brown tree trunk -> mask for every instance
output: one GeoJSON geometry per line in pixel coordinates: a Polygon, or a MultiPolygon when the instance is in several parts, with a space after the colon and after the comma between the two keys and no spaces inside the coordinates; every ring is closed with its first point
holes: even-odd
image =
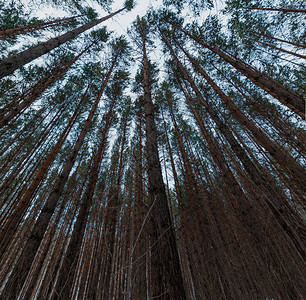
{"type": "MultiPolygon", "coordinates": [[[[26,128],[23,128],[25,129],[19,131],[17,135],[14,136],[0,152],[0,157],[5,157],[4,154],[5,154],[7,150],[11,150],[8,155],[13,158],[18,154],[25,144],[29,142],[32,137],[32,136],[47,118],[54,108],[54,106],[52,110],[52,107],[44,116],[42,111],[40,111],[41,113],[35,116],[30,122],[26,124],[26,128]],[[13,145],[16,144],[15,148],[13,145]],[[23,137],[23,142],[22,140],[23,137]]],[[[2,168],[1,168],[0,173],[1,175],[1,172],[2,168]]]]}
{"type": "Polygon", "coordinates": [[[1,61],[0,64],[0,78],[4,77],[13,73],[16,69],[20,68],[35,59],[49,52],[64,43],[73,39],[80,34],[89,29],[114,16],[124,10],[125,10],[125,6],[124,8],[120,9],[113,13],[112,13],[105,17],[90,22],[86,24],[64,34],[55,38],[51,39],[36,46],[30,48],[26,50],[1,61]]]}
{"type": "MultiPolygon", "coordinates": [[[[39,128],[51,113],[52,109],[46,114],[46,115],[42,117],[40,121],[30,132],[28,136],[27,135],[21,143],[18,138],[20,136],[24,136],[25,134],[23,130],[22,130],[17,134],[16,139],[17,140],[12,139],[12,141],[0,152],[0,156],[4,158],[1,162],[2,167],[0,169],[0,174],[4,174],[7,173],[8,169],[9,168],[13,166],[12,162],[16,162],[19,158],[20,160],[20,155],[24,146],[30,143],[36,130],[39,128]],[[5,155],[3,155],[9,148],[11,151],[5,155]],[[17,144],[15,148],[11,147],[15,143],[17,144]]],[[[37,123],[37,118],[35,118],[30,122],[29,127],[33,124],[35,124],[35,120],[37,123]]],[[[2,205],[3,204],[0,204],[0,209],[2,205]]],[[[40,130],[44,130],[42,127],[40,130]]],[[[55,109],[54,106],[53,109],[55,109]]],[[[33,143],[32,146],[34,146],[33,143]]]]}
{"type": "Polygon", "coordinates": [[[246,99],[255,107],[257,112],[258,112],[267,118],[272,126],[277,130],[284,140],[289,142],[292,148],[294,148],[299,153],[306,154],[306,146],[303,142],[304,138],[297,132],[296,133],[296,128],[292,127],[289,123],[283,120],[278,112],[261,102],[262,99],[259,99],[248,91],[239,81],[235,83],[235,82],[231,80],[218,68],[213,64],[212,64],[217,71],[232,85],[237,89],[242,96],[246,99]],[[245,93],[246,91],[250,96],[245,93]]]}
{"type": "Polygon", "coordinates": [[[104,239],[103,244],[109,250],[107,251],[108,255],[104,258],[106,266],[106,271],[104,276],[102,276],[103,284],[104,288],[103,289],[105,299],[113,299],[111,293],[110,295],[112,281],[111,279],[112,275],[111,268],[115,261],[114,262],[115,245],[117,221],[118,221],[119,205],[120,205],[119,196],[121,180],[123,164],[123,154],[125,143],[126,135],[127,119],[127,115],[124,120],[120,154],[119,152],[119,148],[116,154],[117,157],[115,158],[116,162],[113,164],[114,168],[112,176],[110,188],[108,196],[108,202],[106,207],[103,231],[104,239]],[[118,171],[116,172],[117,163],[118,165],[118,171]]]}
{"type": "Polygon", "coordinates": [[[47,172],[49,168],[54,161],[57,155],[65,141],[80,112],[81,106],[85,100],[86,92],[82,97],[80,102],[76,108],[74,114],[73,114],[64,130],[61,134],[57,142],[52,149],[44,161],[37,173],[35,177],[22,198],[19,203],[14,212],[8,219],[5,227],[2,231],[0,237],[0,241],[2,250],[1,253],[5,250],[16,230],[18,226],[25,211],[29,205],[31,199],[37,188],[41,183],[47,172]]]}
{"type": "MultiPolygon", "coordinates": [[[[248,118],[235,104],[220,88],[208,75],[200,65],[178,44],[177,44],[185,54],[191,62],[195,68],[208,82],[223,101],[235,115],[239,121],[251,131],[254,137],[262,147],[263,146],[269,153],[287,172],[290,177],[291,181],[297,185],[302,192],[305,187],[306,183],[304,179],[304,171],[302,167],[290,156],[290,154],[281,149],[280,145],[277,144],[271,140],[270,140],[268,136],[250,120],[248,118]]],[[[257,176],[259,178],[261,177],[257,176]]]]}
{"type": "MultiPolygon", "coordinates": [[[[271,209],[275,217],[284,230],[290,237],[300,253],[303,256],[305,252],[305,248],[301,240],[304,235],[303,229],[300,226],[297,232],[291,218],[288,218],[287,213],[291,210],[283,210],[287,202],[282,193],[283,192],[278,192],[278,190],[274,184],[270,182],[270,178],[259,172],[256,167],[244,152],[244,151],[235,140],[229,130],[225,130],[220,128],[220,130],[224,135],[230,144],[233,150],[244,165],[245,169],[252,179],[253,185],[252,189],[260,189],[254,195],[262,196],[263,202],[267,204],[267,208],[271,209]]],[[[190,108],[191,106],[190,100],[186,94],[187,103],[188,101],[190,108]]],[[[196,119],[200,125],[201,121],[197,116],[196,119]]],[[[219,157],[213,154],[213,157],[217,159],[219,157]]],[[[221,166],[223,164],[221,162],[217,165],[221,166]]],[[[203,124],[199,127],[203,128],[203,124]]],[[[218,122],[214,119],[218,123],[218,122]]]]}
{"type": "MultiPolygon", "coordinates": [[[[277,193],[276,196],[273,191],[270,192],[265,185],[266,184],[261,184],[262,180],[260,175],[253,166],[251,162],[228,128],[219,118],[216,113],[206,102],[185,69],[176,56],[172,48],[163,35],[163,39],[177,63],[187,81],[189,82],[197,96],[205,106],[207,110],[217,124],[219,128],[222,133],[226,138],[231,145],[233,150],[243,163],[245,168],[249,173],[253,175],[256,182],[265,191],[269,192],[268,195],[271,193],[275,197],[277,197],[277,193]]],[[[283,220],[280,214],[277,209],[270,205],[270,207],[273,211],[284,227],[285,231],[290,232],[292,238],[296,246],[303,255],[304,249],[303,245],[301,245],[299,237],[296,235],[294,230],[290,230],[286,223],[283,220]]],[[[237,196],[237,192],[234,187],[237,185],[236,181],[231,174],[231,172],[225,170],[223,162],[218,162],[219,167],[224,173],[223,177],[227,178],[228,177],[227,181],[232,194],[237,196]]],[[[244,209],[251,214],[251,208],[244,205],[244,209]]],[[[216,159],[220,156],[214,156],[216,159]]],[[[205,135],[208,137],[210,135],[205,135]]]]}
{"type": "MultiPolygon", "coordinates": [[[[10,277],[10,281],[22,285],[26,275],[31,266],[33,260],[41,242],[50,220],[56,208],[59,199],[63,191],[72,168],[86,136],[99,103],[115,65],[118,56],[116,56],[103,82],[98,95],[92,106],[87,118],[75,144],[57,181],[53,190],[47,200],[45,206],[44,206],[30,235],[19,261],[10,277]]],[[[17,291],[13,289],[11,292],[13,296],[17,291]]]]}
{"type": "MultiPolygon", "coordinates": [[[[61,202],[56,213],[50,222],[46,231],[43,239],[38,249],[30,270],[25,281],[19,297],[24,297],[25,299],[29,299],[37,293],[42,292],[42,286],[49,281],[45,278],[51,278],[53,275],[52,268],[49,260],[54,254],[55,249],[61,248],[60,243],[64,243],[62,239],[57,237],[57,225],[64,220],[60,217],[67,218],[62,215],[64,208],[71,209],[73,205],[73,201],[70,201],[72,195],[76,195],[77,200],[84,188],[86,179],[80,184],[76,178],[79,173],[80,168],[84,155],[84,151],[80,156],[80,159],[75,171],[68,181],[65,196],[61,202]],[[46,269],[50,270],[45,273],[46,269]],[[58,244],[57,248],[54,244],[58,244]]],[[[15,289],[19,291],[19,288],[15,285],[15,289]]],[[[51,184],[48,186],[53,187],[51,184]]]]}
{"type": "MultiPolygon", "coordinates": [[[[165,133],[167,142],[168,152],[170,159],[173,177],[175,186],[176,196],[178,202],[178,206],[180,215],[181,227],[180,231],[181,235],[181,239],[183,239],[182,249],[185,253],[189,266],[188,270],[190,274],[183,274],[187,277],[185,282],[189,283],[189,293],[192,293],[194,296],[197,295],[197,299],[200,299],[202,293],[203,285],[201,276],[198,276],[200,267],[198,261],[199,256],[197,247],[194,242],[194,230],[191,230],[191,222],[189,213],[184,204],[183,197],[183,193],[180,185],[172,151],[164,117],[163,117],[165,133]],[[193,257],[197,257],[196,259],[193,257]]],[[[185,255],[181,253],[181,257],[185,255]]]]}
{"type": "Polygon", "coordinates": [[[143,70],[144,105],[145,109],[146,135],[147,159],[148,181],[148,200],[149,204],[152,209],[151,224],[155,227],[151,228],[152,240],[151,244],[152,250],[152,268],[151,273],[152,291],[153,297],[158,297],[161,299],[174,299],[181,300],[186,299],[180,265],[175,236],[173,231],[167,198],[163,181],[162,174],[157,145],[157,135],[154,117],[149,70],[149,64],[146,51],[146,37],[144,32],[142,32],[143,70]]]}
{"type": "Polygon", "coordinates": [[[199,191],[199,184],[196,179],[190,160],[190,155],[185,148],[182,136],[173,111],[172,103],[168,99],[168,104],[169,110],[174,127],[184,168],[184,173],[186,193],[185,205],[181,209],[186,217],[182,218],[185,222],[184,226],[187,228],[186,237],[190,250],[189,254],[192,264],[191,268],[197,297],[200,299],[206,295],[210,298],[211,294],[215,289],[212,276],[207,276],[210,268],[210,262],[206,262],[206,257],[211,257],[211,243],[212,241],[210,237],[205,214],[205,211],[201,209],[203,203],[203,199],[199,191]]]}
{"type": "MultiPolygon", "coordinates": [[[[20,157],[18,163],[9,174],[5,174],[5,167],[10,166],[9,161],[5,164],[1,170],[4,174],[0,179],[4,182],[0,187],[0,194],[3,195],[8,188],[12,188],[11,183],[15,180],[17,176],[20,177],[19,173],[27,168],[32,164],[28,163],[35,157],[35,153],[40,153],[40,149],[44,144],[48,142],[48,138],[50,138],[52,130],[58,125],[58,122],[62,115],[63,115],[66,104],[63,104],[58,111],[54,116],[49,123],[43,130],[38,137],[34,142],[26,153],[20,157]]],[[[14,166],[13,162],[11,162],[11,166],[14,166]]]]}
{"type": "MultiPolygon", "coordinates": [[[[300,237],[303,235],[297,235],[294,226],[290,228],[290,221],[292,221],[292,217],[287,218],[286,215],[287,212],[280,212],[284,207],[275,208],[268,201],[268,206],[266,205],[261,207],[262,199],[259,203],[260,198],[257,196],[258,190],[254,190],[252,186],[250,190],[253,195],[249,195],[251,200],[253,198],[254,203],[250,205],[251,210],[249,210],[245,204],[237,207],[243,210],[247,210],[242,214],[248,212],[250,219],[252,214],[254,218],[254,213],[253,209],[256,209],[256,215],[258,224],[265,221],[269,218],[271,223],[269,226],[265,225],[265,229],[258,225],[253,229],[249,222],[244,223],[249,227],[248,230],[253,233],[256,238],[262,240],[266,237],[263,234],[263,229],[266,233],[270,232],[268,236],[270,236],[269,241],[270,243],[270,238],[277,236],[277,239],[273,242],[276,249],[276,245],[280,250],[282,243],[286,242],[286,247],[290,247],[293,252],[295,257],[293,260],[297,262],[299,259],[299,255],[296,257],[297,253],[296,248],[300,252],[300,257],[303,257],[304,249],[303,245],[301,242],[300,237]],[[278,232],[277,227],[274,222],[273,218],[269,217],[269,209],[274,213],[274,216],[281,226],[284,231],[278,232]],[[292,248],[292,244],[290,242],[287,238],[286,234],[288,234],[294,243],[295,243],[296,249],[292,248]],[[257,233],[262,232],[261,235],[257,233]],[[253,230],[257,230],[254,232],[253,230]]],[[[271,250],[270,254],[271,256],[271,263],[277,263],[278,267],[280,266],[277,251],[274,254],[271,250]]],[[[260,254],[262,256],[261,252],[263,252],[260,245],[255,251],[256,255],[260,254]]],[[[271,202],[274,202],[275,195],[272,194],[272,199],[266,199],[271,202]]],[[[223,162],[217,164],[223,170],[223,162]]],[[[293,288],[292,291],[293,295],[298,291],[293,288]]],[[[219,155],[214,155],[214,159],[220,157],[220,153],[219,155]]],[[[282,272],[282,276],[287,276],[286,273],[282,272]]],[[[232,189],[231,185],[226,188],[230,188],[231,191],[232,189]]],[[[222,175],[226,178],[226,174],[222,175]]],[[[289,255],[287,259],[291,259],[289,255]]],[[[259,188],[262,189],[263,185],[259,188]]],[[[275,282],[271,285],[274,286],[275,282]]],[[[267,244],[267,241],[263,242],[267,244]]],[[[290,272],[296,272],[291,270],[290,272]]],[[[228,181],[230,184],[231,180],[228,181]]],[[[261,267],[258,265],[259,269],[261,267]]],[[[254,271],[255,275],[257,273],[254,271]]],[[[277,201],[279,199],[275,199],[277,201]]]]}
{"type": "Polygon", "coordinates": [[[209,45],[176,24],[171,22],[173,26],[191,38],[204,47],[210,50],[222,58],[229,63],[240,72],[251,80],[255,84],[263,89],[267,92],[272,96],[277,99],[301,117],[305,118],[304,98],[284,86],[275,80],[260,72],[254,69],[249,67],[238,59],[234,59],[219,49],[215,47],[209,45]]]}
{"type": "Polygon", "coordinates": [[[294,52],[283,49],[267,43],[262,41],[257,40],[250,38],[248,38],[249,40],[254,41],[263,45],[274,49],[291,55],[304,59],[306,59],[306,56],[304,55],[299,54],[294,52]]]}
{"type": "Polygon", "coordinates": [[[274,37],[268,35],[263,33],[257,32],[252,32],[256,35],[258,35],[266,37],[270,39],[277,40],[275,41],[283,42],[289,44],[290,44],[297,47],[306,48],[306,45],[302,44],[296,43],[289,41],[274,37]]]}
{"type": "Polygon", "coordinates": [[[137,132],[138,138],[135,153],[135,157],[134,161],[135,165],[134,180],[134,192],[135,196],[133,213],[134,219],[134,239],[131,254],[131,260],[129,268],[130,268],[131,278],[129,287],[130,291],[131,299],[145,299],[148,288],[146,277],[146,247],[149,231],[149,223],[144,215],[144,209],[145,193],[143,187],[144,182],[143,165],[143,115],[143,106],[139,106],[137,113],[137,132]]]}
{"type": "Polygon", "coordinates": [[[106,146],[108,132],[110,128],[113,117],[113,109],[116,99],[115,97],[107,114],[106,121],[99,147],[94,160],[89,177],[89,181],[85,192],[81,200],[80,208],[73,230],[69,245],[64,257],[64,261],[60,269],[60,276],[56,282],[55,291],[56,297],[63,299],[70,299],[73,286],[73,283],[82,244],[87,223],[88,216],[90,211],[93,197],[98,179],[100,169],[106,146]]]}
{"type": "Polygon", "coordinates": [[[63,74],[67,71],[70,66],[84,53],[91,47],[93,46],[93,43],[87,47],[67,64],[63,67],[59,69],[58,67],[55,68],[50,72],[52,76],[48,75],[42,79],[27,91],[28,96],[26,95],[21,95],[21,99],[25,97],[21,103],[14,108],[6,115],[4,114],[0,122],[0,129],[6,125],[23,110],[29,107],[43,92],[63,74]]]}
{"type": "Polygon", "coordinates": [[[22,34],[26,34],[26,33],[44,29],[65,23],[67,21],[73,20],[82,16],[83,15],[81,15],[77,16],[69,17],[41,23],[19,27],[11,28],[3,30],[0,30],[0,39],[4,39],[10,37],[22,34]]]}

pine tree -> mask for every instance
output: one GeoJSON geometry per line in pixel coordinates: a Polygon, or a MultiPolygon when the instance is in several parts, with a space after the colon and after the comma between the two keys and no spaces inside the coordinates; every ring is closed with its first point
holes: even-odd
{"type": "Polygon", "coordinates": [[[133,0],[126,0],[120,10],[110,14],[112,0],[93,0],[93,4],[108,11],[107,17],[98,19],[96,11],[79,0],[50,0],[40,4],[43,9],[50,5],[59,10],[65,9],[66,18],[52,17],[42,20],[35,17],[36,1],[30,11],[23,10],[22,3],[0,1],[0,25],[2,77],[0,83],[0,243],[0,299],[302,299],[305,292],[305,200],[304,167],[306,156],[303,121],[304,111],[303,87],[305,74],[303,64],[304,35],[302,25],[304,7],[302,1],[276,1],[273,5],[267,0],[229,0],[223,4],[217,1],[164,0],[159,9],[151,9],[133,22],[126,38],[106,28],[92,30],[98,23],[133,8],[133,0]],[[44,43],[45,33],[57,36],[44,43]],[[47,53],[42,63],[35,59],[47,53]],[[7,69],[6,63],[15,65],[7,69]]]}

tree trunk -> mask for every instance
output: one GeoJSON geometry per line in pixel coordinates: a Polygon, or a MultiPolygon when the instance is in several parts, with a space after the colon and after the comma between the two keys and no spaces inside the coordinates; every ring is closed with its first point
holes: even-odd
{"type": "Polygon", "coordinates": [[[0,39],[4,39],[10,37],[22,34],[26,34],[26,33],[44,29],[58,25],[62,25],[60,24],[80,17],[83,15],[79,15],[77,16],[69,17],[40,23],[36,24],[19,27],[11,28],[3,30],[0,30],[0,39]]]}
{"type": "Polygon", "coordinates": [[[250,38],[248,38],[249,40],[254,41],[263,45],[274,49],[291,55],[294,56],[304,59],[306,59],[306,56],[304,55],[299,54],[294,52],[283,49],[270,44],[266,43],[262,41],[257,40],[250,38]]]}
{"type": "Polygon", "coordinates": [[[98,150],[93,163],[89,177],[89,181],[85,192],[81,200],[80,208],[73,230],[67,251],[64,256],[64,260],[62,265],[60,268],[60,276],[56,282],[55,291],[56,296],[60,299],[70,299],[73,286],[74,277],[77,269],[77,265],[80,252],[90,210],[95,189],[98,179],[100,169],[106,146],[107,137],[113,117],[113,109],[116,99],[115,97],[106,118],[106,122],[98,150]]]}
{"type": "Polygon", "coordinates": [[[297,47],[306,48],[306,45],[292,42],[291,41],[287,41],[282,39],[270,36],[263,33],[257,32],[252,32],[256,35],[260,35],[268,38],[271,39],[281,42],[287,43],[297,47]]]}
{"type": "Polygon", "coordinates": [[[24,100],[9,112],[6,116],[4,111],[3,116],[0,122],[0,129],[6,125],[15,117],[22,111],[30,106],[48,87],[58,79],[61,75],[65,73],[72,64],[77,61],[80,56],[84,53],[91,47],[92,47],[93,43],[87,47],[78,55],[62,68],[57,67],[52,70],[50,75],[47,75],[28,90],[26,94],[21,95],[20,98],[24,100]]]}
{"type": "Polygon", "coordinates": [[[73,39],[77,36],[85,31],[114,16],[124,10],[126,8],[122,8],[113,13],[112,13],[105,17],[90,22],[84,25],[66,33],[58,37],[51,39],[36,46],[30,48],[26,50],[1,61],[0,64],[0,78],[2,78],[13,73],[16,69],[20,68],[35,59],[49,52],[59,46],[73,39]]]}
{"type": "MultiPolygon", "coordinates": [[[[269,197],[277,198],[278,194],[266,186],[265,182],[263,182],[262,177],[257,170],[244,151],[234,137],[228,128],[221,120],[211,106],[206,102],[185,69],[178,59],[168,41],[163,37],[164,41],[168,47],[172,55],[175,59],[177,61],[178,65],[187,81],[189,82],[195,92],[197,96],[205,106],[207,110],[213,119],[216,123],[218,127],[230,144],[233,150],[239,158],[243,164],[247,171],[252,177],[256,183],[262,190],[266,192],[269,197]]],[[[284,220],[277,208],[273,207],[269,201],[268,204],[270,208],[278,219],[280,223],[288,234],[290,235],[297,248],[303,255],[304,251],[304,248],[300,241],[300,237],[296,236],[295,230],[290,229],[284,220]]],[[[216,160],[220,169],[225,173],[223,175],[226,179],[229,175],[228,181],[229,183],[234,182],[228,186],[232,189],[236,180],[232,177],[231,172],[225,170],[223,163],[216,160]]],[[[214,155],[214,159],[218,159],[219,156],[214,155]]],[[[233,190],[232,195],[238,194],[233,190]]],[[[210,137],[206,134],[205,136],[210,137]]],[[[211,152],[214,153],[215,151],[211,152]]]]}
{"type": "Polygon", "coordinates": [[[153,105],[152,101],[150,80],[149,73],[149,65],[146,50],[146,38],[144,33],[142,33],[143,67],[144,76],[143,81],[146,130],[147,161],[148,177],[148,198],[149,204],[152,208],[152,225],[156,228],[152,228],[152,261],[152,289],[153,297],[158,297],[161,299],[174,299],[181,300],[186,299],[181,272],[179,259],[174,232],[172,227],[167,198],[163,181],[161,167],[158,152],[156,126],[154,120],[153,105]]]}
{"type": "Polygon", "coordinates": [[[104,279],[103,284],[104,288],[103,289],[105,299],[112,299],[110,291],[112,280],[112,276],[111,267],[114,262],[115,247],[116,231],[120,203],[119,198],[120,187],[121,181],[123,162],[123,154],[125,143],[126,135],[127,119],[127,115],[124,120],[123,129],[123,133],[121,143],[121,150],[119,156],[119,148],[116,154],[116,161],[113,165],[114,168],[111,180],[110,188],[108,196],[108,200],[105,213],[103,232],[104,238],[103,242],[105,247],[110,250],[106,251],[107,255],[104,259],[106,266],[106,271],[102,277],[104,279]],[[115,171],[118,163],[118,172],[115,171]]]}
{"type": "MultiPolygon", "coordinates": [[[[269,153],[287,172],[292,182],[294,182],[301,191],[303,191],[306,185],[306,181],[304,179],[304,171],[302,167],[290,156],[290,154],[281,149],[280,145],[277,144],[268,138],[268,136],[259,128],[245,115],[242,112],[235,104],[220,88],[208,75],[200,65],[177,43],[180,48],[185,54],[198,72],[203,76],[215,91],[223,101],[229,108],[241,123],[249,129],[252,133],[254,137],[262,147],[263,146],[269,153]]],[[[256,176],[259,178],[261,176],[256,176]]]]}
{"type": "MultiPolygon", "coordinates": [[[[88,131],[97,108],[103,93],[105,89],[114,67],[118,56],[116,56],[103,82],[98,95],[92,106],[87,118],[75,144],[57,181],[53,190],[47,200],[45,205],[42,210],[32,231],[18,263],[10,277],[10,282],[21,285],[24,280],[27,273],[31,266],[33,260],[46,231],[47,227],[57,205],[59,199],[63,191],[80,149],[83,144],[86,135],[88,131]]],[[[17,291],[13,289],[10,294],[15,296],[17,291]]],[[[10,286],[14,288],[14,284],[10,286]]]]}
{"type": "Polygon", "coordinates": [[[222,58],[229,63],[240,72],[248,78],[255,84],[263,89],[267,92],[272,96],[280,101],[281,103],[289,108],[301,117],[305,118],[304,98],[289,89],[285,87],[275,80],[260,72],[254,69],[247,66],[241,61],[239,59],[235,59],[231,57],[217,48],[209,45],[190,33],[176,24],[171,22],[174,27],[181,31],[201,45],[218,55],[222,58]]]}
{"type": "Polygon", "coordinates": [[[0,194],[3,196],[6,190],[12,189],[11,183],[15,180],[17,176],[20,177],[19,173],[23,170],[26,171],[26,165],[28,164],[27,169],[32,164],[28,163],[35,157],[35,153],[39,153],[39,150],[45,142],[46,144],[49,137],[50,138],[52,131],[58,124],[59,120],[62,116],[67,105],[64,103],[53,117],[49,123],[42,131],[38,137],[34,142],[29,148],[27,152],[23,155],[21,157],[18,162],[12,170],[13,165],[12,161],[11,167],[9,164],[5,164],[1,170],[4,174],[0,179],[4,182],[0,187],[0,194]],[[5,169],[8,165],[12,169],[10,172],[5,173],[5,169]]]}
{"type": "Polygon", "coordinates": [[[81,106],[83,104],[86,94],[86,92],[82,97],[80,102],[76,108],[74,114],[73,114],[64,130],[61,134],[57,142],[52,149],[44,161],[37,173],[35,177],[22,198],[19,203],[14,212],[8,219],[5,227],[2,231],[0,236],[0,240],[2,251],[6,248],[15,232],[25,212],[28,207],[33,195],[47,173],[51,165],[54,161],[57,155],[65,141],[77,118],[80,112],[81,106]]]}

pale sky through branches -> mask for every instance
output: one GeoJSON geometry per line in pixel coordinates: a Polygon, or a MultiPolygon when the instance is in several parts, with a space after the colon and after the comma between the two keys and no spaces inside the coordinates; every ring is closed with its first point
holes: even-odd
{"type": "MultiPolygon", "coordinates": [[[[105,22],[103,22],[103,26],[107,26],[109,30],[114,31],[117,36],[127,33],[128,28],[138,15],[140,16],[144,16],[150,7],[155,8],[162,6],[163,0],[135,0],[135,6],[131,11],[122,13],[105,22]]],[[[53,18],[65,17],[69,15],[65,10],[55,9],[49,6],[40,6],[38,10],[33,10],[33,6],[28,4],[26,0],[20,0],[20,2],[24,4],[26,9],[30,10],[32,15],[35,15],[43,20],[47,17],[52,19],[53,18]]],[[[101,6],[97,5],[94,1],[90,0],[84,0],[84,6],[88,6],[94,8],[98,14],[98,17],[106,16],[109,12],[104,11],[101,6]]],[[[111,7],[111,11],[115,11],[123,7],[124,0],[114,0],[111,7]]],[[[215,8],[211,11],[214,13],[218,13],[223,6],[223,1],[216,1],[215,8]]],[[[202,19],[212,12],[208,10],[201,13],[200,19],[202,19]]]]}
{"type": "MultiPolygon", "coordinates": [[[[142,16],[146,14],[147,10],[151,7],[156,8],[162,5],[163,0],[136,0],[136,5],[131,11],[122,13],[105,22],[103,22],[103,26],[107,26],[109,30],[114,31],[117,36],[124,34],[126,34],[126,32],[131,23],[136,19],[137,15],[142,16]]],[[[35,13],[38,17],[43,19],[47,17],[55,17],[53,18],[63,17],[67,16],[67,12],[58,10],[49,7],[44,9],[41,9],[35,13]]],[[[106,16],[109,12],[104,11],[101,7],[92,1],[88,0],[89,1],[85,1],[86,5],[95,9],[98,14],[98,17],[106,16]]],[[[111,11],[115,11],[123,7],[124,1],[122,0],[115,0],[111,7],[111,11]]],[[[24,0],[20,2],[25,2],[24,0]]]]}
{"type": "MultiPolygon", "coordinates": [[[[112,19],[107,21],[107,24],[105,21],[105,25],[107,25],[110,31],[111,30],[115,30],[118,35],[123,34],[125,34],[128,27],[130,27],[130,24],[136,19],[137,15],[141,16],[145,15],[149,7],[153,7],[156,8],[162,5],[162,0],[137,0],[135,7],[135,8],[130,11],[123,14],[119,15],[112,19]]],[[[112,10],[114,11],[121,8],[122,6],[122,1],[114,1],[114,3],[112,6],[112,10]]]]}

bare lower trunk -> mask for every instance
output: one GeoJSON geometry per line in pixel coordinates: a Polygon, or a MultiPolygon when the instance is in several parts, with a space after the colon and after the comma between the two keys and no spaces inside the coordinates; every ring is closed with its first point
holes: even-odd
{"type": "Polygon", "coordinates": [[[111,124],[113,113],[113,108],[116,98],[114,98],[113,103],[107,115],[106,123],[103,132],[97,153],[96,153],[89,177],[89,181],[85,192],[81,200],[80,206],[80,210],[77,217],[69,244],[68,248],[65,254],[63,264],[60,268],[60,274],[61,274],[56,283],[55,290],[55,294],[62,299],[70,299],[73,286],[74,277],[76,273],[78,260],[79,257],[88,219],[93,197],[98,179],[101,164],[105,150],[108,132],[111,124]]]}
{"type": "Polygon", "coordinates": [[[116,57],[103,83],[96,99],[92,106],[87,118],[75,144],[57,181],[53,190],[47,200],[45,205],[42,210],[31,233],[18,262],[10,277],[8,288],[12,288],[11,295],[19,292],[14,289],[15,284],[22,285],[22,283],[25,279],[27,272],[30,268],[36,253],[43,238],[50,220],[56,208],[59,199],[62,193],[78,154],[83,144],[86,135],[88,131],[97,108],[116,62],[117,57],[116,57]]]}
{"type": "Polygon", "coordinates": [[[152,289],[153,297],[158,297],[161,299],[186,299],[181,272],[179,259],[174,231],[172,225],[167,198],[163,181],[157,146],[157,141],[156,126],[154,120],[154,116],[149,74],[149,65],[146,50],[146,39],[144,33],[142,36],[144,77],[143,81],[144,87],[144,100],[146,127],[146,137],[148,172],[148,190],[149,204],[152,208],[151,226],[153,226],[151,234],[152,260],[152,279],[152,289]]]}

